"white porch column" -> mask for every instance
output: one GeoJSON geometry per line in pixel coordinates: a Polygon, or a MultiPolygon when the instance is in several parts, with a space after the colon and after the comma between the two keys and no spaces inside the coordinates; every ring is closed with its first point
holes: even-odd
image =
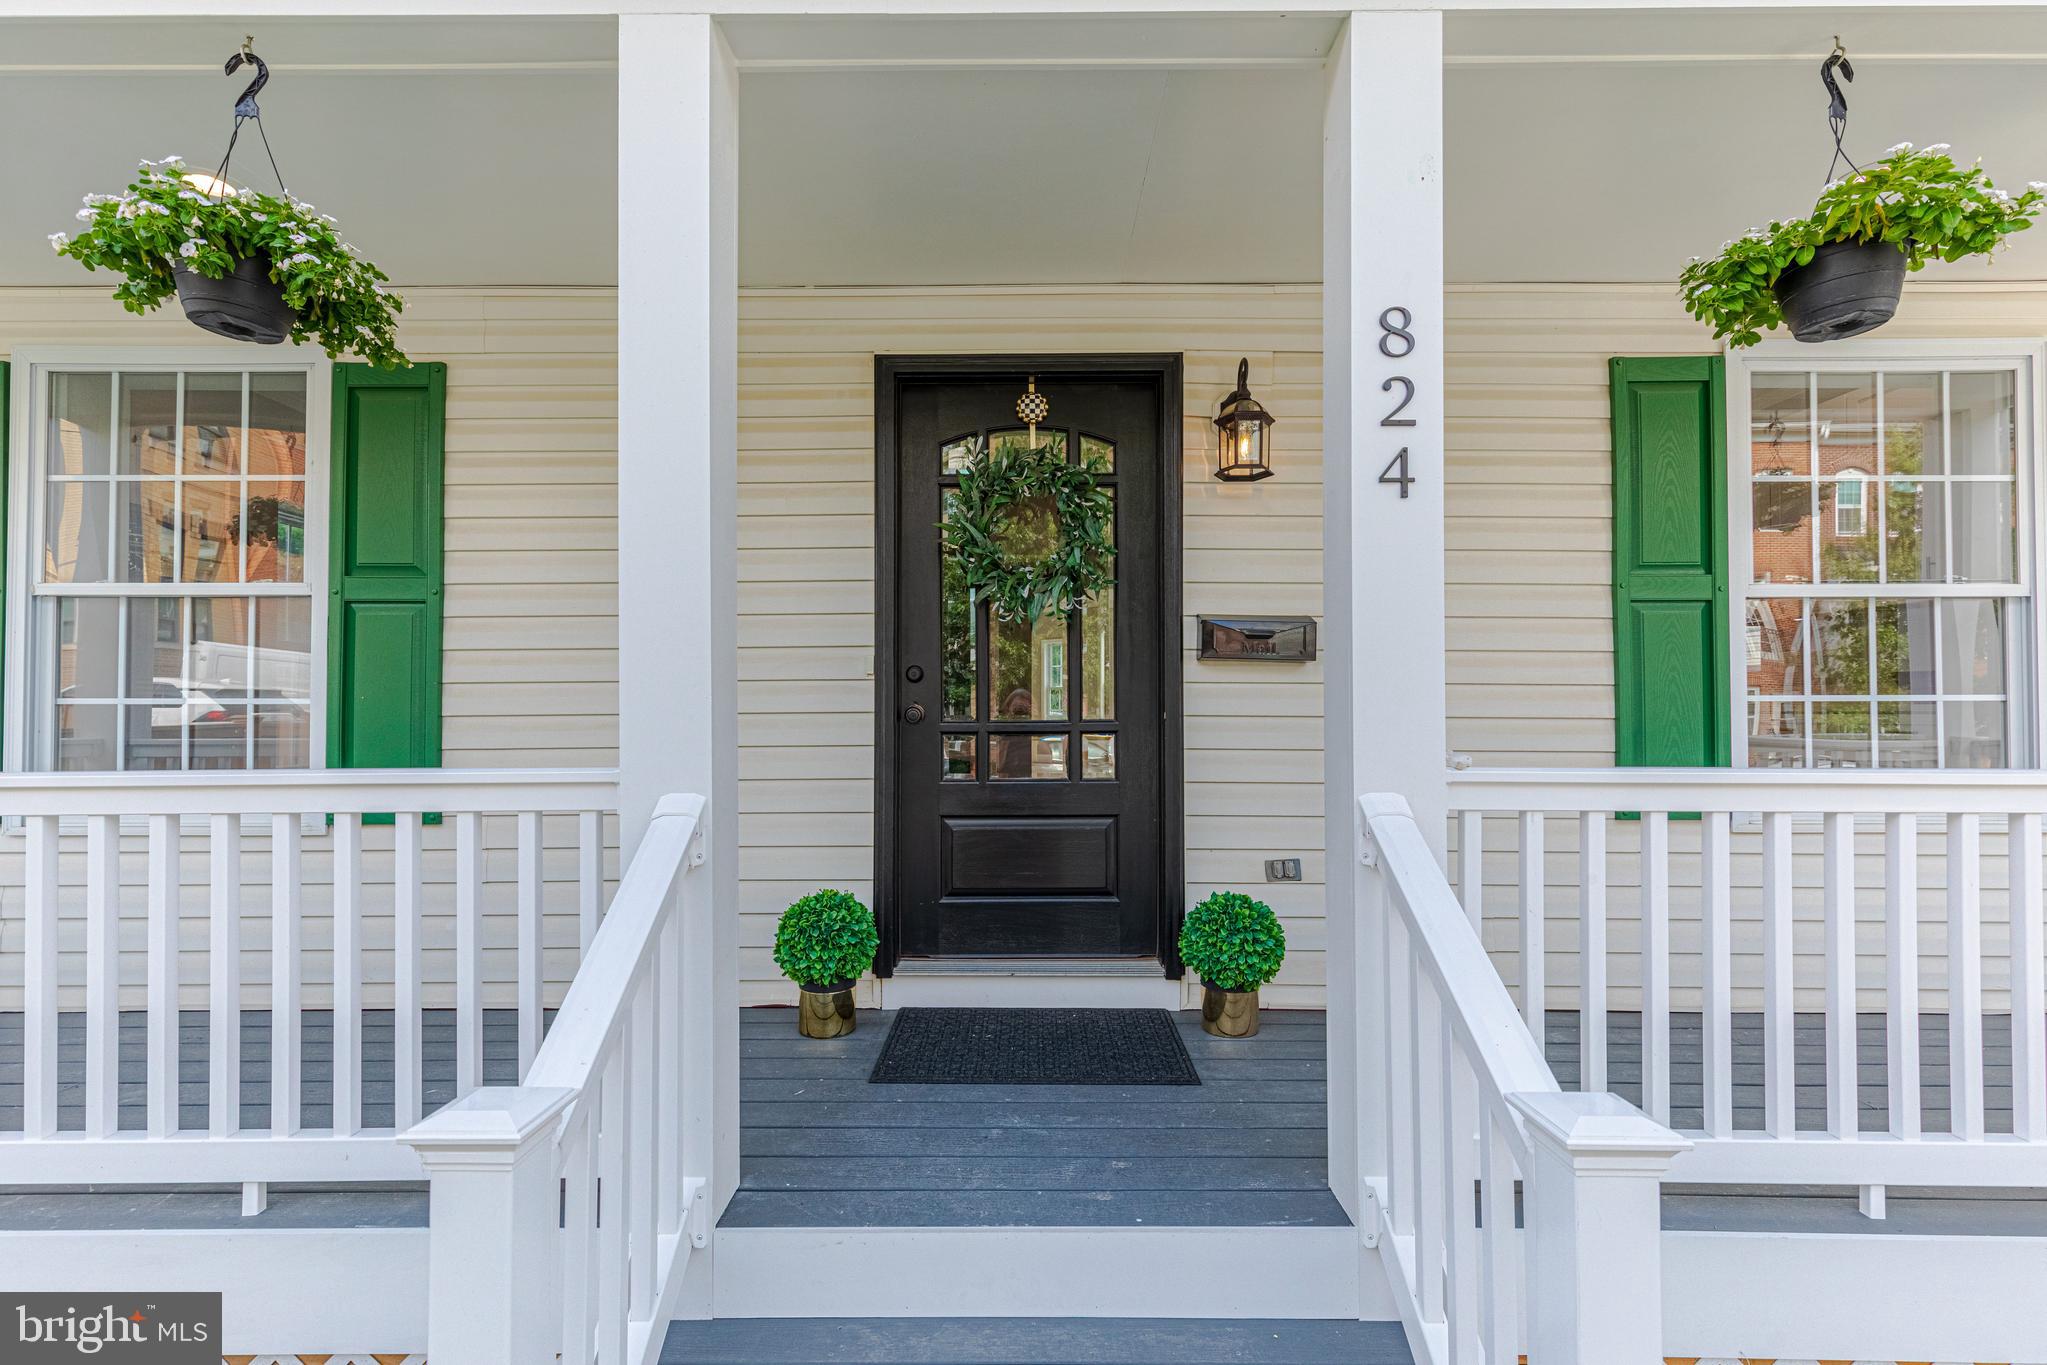
{"type": "Polygon", "coordinates": [[[715,1057],[713,1094],[686,1096],[685,1170],[710,1173],[713,1218],[736,1185],[738,1120],[736,814],[736,663],[737,81],[729,49],[708,15],[628,14],[619,19],[619,580],[621,841],[630,857],[660,796],[683,791],[705,796],[707,913],[685,926],[687,960],[704,966],[711,989],[685,989],[682,1008],[686,1048],[708,1038],[715,1057]]]}
{"type": "Polygon", "coordinates": [[[1383,1038],[1368,1024],[1369,1007],[1386,989],[1378,953],[1380,903],[1375,882],[1360,879],[1358,794],[1386,790],[1403,796],[1440,861],[1445,845],[1445,788],[1442,95],[1442,17],[1440,12],[1353,12],[1331,59],[1324,129],[1325,735],[1331,1185],[1361,1228],[1377,1228],[1376,1211],[1360,1211],[1359,1173],[1383,1174],[1383,1038]]]}

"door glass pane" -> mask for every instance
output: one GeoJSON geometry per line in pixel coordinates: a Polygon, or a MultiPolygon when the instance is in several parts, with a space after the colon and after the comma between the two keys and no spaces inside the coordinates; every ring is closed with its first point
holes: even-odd
{"type": "Polygon", "coordinates": [[[232,475],[242,473],[242,414],[243,380],[240,373],[200,373],[186,376],[183,435],[183,472],[189,475],[232,475]]]}
{"type": "MultiPolygon", "coordinates": [[[[1027,427],[1016,427],[991,430],[986,434],[991,455],[998,457],[1003,455],[1033,448],[1027,427]]],[[[1049,446],[1064,459],[1068,448],[1066,431],[1041,426],[1037,433],[1037,447],[1049,446]]]]}
{"type": "Polygon", "coordinates": [[[942,737],[942,777],[950,781],[974,781],[977,775],[977,735],[972,733],[946,734],[942,737]]]}
{"type": "Polygon", "coordinates": [[[1934,653],[1935,649],[1934,604],[1928,600],[1878,601],[1874,607],[1877,630],[1876,691],[1881,694],[1928,695],[1935,691],[1934,653]]]}
{"type": "Polygon", "coordinates": [[[2012,482],[1976,482],[1951,483],[1953,534],[1953,582],[2015,582],[2016,517],[2012,482]]]}
{"type": "Polygon", "coordinates": [[[258,373],[250,375],[250,412],[247,439],[247,466],[251,476],[304,476],[306,453],[306,378],[299,374],[258,373]]]}
{"type": "Polygon", "coordinates": [[[1109,733],[1082,734],[1083,760],[1082,780],[1113,780],[1116,776],[1116,735],[1109,733]]]}
{"type": "Polygon", "coordinates": [[[1945,576],[1943,496],[1946,484],[1913,480],[1897,480],[1886,483],[1886,571],[1891,582],[1942,582],[1945,576]]]}
{"type": "Polygon", "coordinates": [[[954,474],[968,466],[978,445],[974,437],[964,437],[941,446],[940,465],[942,474],[954,474]]]}
{"type": "Polygon", "coordinates": [[[1809,377],[1805,374],[1755,374],[1751,390],[1751,450],[1752,472],[1757,475],[1772,474],[1809,474],[1811,441],[1809,377]]]}
{"type": "Polygon", "coordinates": [[[302,480],[282,480],[274,482],[250,482],[246,508],[233,529],[234,538],[243,542],[247,582],[304,582],[305,524],[304,489],[302,480]]]}
{"type": "MultiPolygon", "coordinates": [[[[977,718],[976,689],[978,674],[976,651],[976,604],[957,556],[947,551],[941,539],[940,550],[941,594],[940,653],[942,718],[948,720],[972,720],[977,718]]],[[[948,490],[943,497],[947,513],[957,501],[957,494],[948,490]]]]}
{"type": "Polygon", "coordinates": [[[1853,695],[1869,693],[1868,623],[1869,603],[1861,599],[1816,599],[1812,609],[1813,691],[1815,695],[1853,695]]]}
{"type": "Polygon", "coordinates": [[[105,373],[57,374],[50,377],[50,418],[48,466],[52,473],[62,475],[107,475],[110,471],[112,378],[105,373]]]}
{"type": "Polygon", "coordinates": [[[42,581],[50,583],[95,583],[109,581],[109,484],[102,481],[49,483],[44,503],[44,521],[42,581]]]}
{"type": "Polygon", "coordinates": [[[1937,374],[1887,374],[1884,378],[1885,404],[1883,474],[1942,474],[1944,470],[1941,406],[1941,377],[1937,374]]]}
{"type": "Polygon", "coordinates": [[[1875,392],[1873,374],[1820,374],[1817,379],[1819,438],[1819,475],[1824,479],[1838,476],[1846,470],[1870,471],[1876,469],[1875,392]]]}
{"type": "Polygon", "coordinates": [[[1804,480],[1760,480],[1753,486],[1753,582],[1802,584],[1812,582],[1812,487],[1804,480]]]}
{"type": "Polygon", "coordinates": [[[177,377],[172,374],[125,374],[120,375],[120,442],[117,473],[131,475],[173,475],[176,471],[175,429],[177,409],[177,377]]]}
{"type": "Polygon", "coordinates": [[[1066,777],[1068,736],[1064,734],[993,734],[989,736],[990,752],[990,777],[994,779],[1062,779],[1066,777]]]}
{"type": "Polygon", "coordinates": [[[1084,434],[1081,438],[1081,463],[1088,465],[1098,465],[1104,470],[1113,471],[1115,467],[1115,446],[1113,442],[1084,434]]]}
{"type": "MultiPolygon", "coordinates": [[[[1113,580],[1110,586],[1083,603],[1081,624],[1082,644],[1082,718],[1089,720],[1115,719],[1116,592],[1113,580]]],[[[1115,544],[1114,489],[1107,489],[1113,503],[1108,537],[1111,547],[1115,544]]],[[[1112,559],[1110,565],[1111,576],[1116,572],[1116,561],[1112,559]]]]}
{"type": "Polygon", "coordinates": [[[2003,601],[1995,599],[1951,599],[1941,603],[1943,690],[1948,693],[2002,695],[2006,690],[2006,651],[2003,601]]]}
{"type": "Polygon", "coordinates": [[[989,637],[993,682],[991,693],[995,720],[1059,720],[1067,717],[1065,682],[1066,617],[1056,613],[1041,616],[1027,628],[1020,623],[1008,621],[991,611],[989,615],[989,637]]]}
{"type": "Polygon", "coordinates": [[[2005,743],[2005,703],[1996,701],[1952,701],[1945,703],[1945,756],[1948,767],[1999,768],[2009,766],[2005,743]]]}
{"type": "Polygon", "coordinates": [[[1798,700],[1751,700],[1748,710],[1749,727],[1748,765],[1759,768],[1800,768],[1805,766],[1805,744],[1808,703],[1798,700]]]}
{"type": "Polygon", "coordinates": [[[1872,766],[1871,723],[1871,704],[1862,702],[1819,702],[1814,705],[1814,743],[1815,767],[1860,768],[1872,766]]]}
{"type": "Polygon", "coordinates": [[[2015,470],[2016,440],[2014,377],[2010,372],[1952,374],[1949,378],[1950,419],[1949,429],[1952,452],[1952,474],[2007,475],[2015,470]]]}
{"type": "Polygon", "coordinates": [[[1858,471],[1851,471],[1847,476],[1820,484],[1821,503],[1825,518],[1822,523],[1821,578],[1823,582],[1875,582],[1878,576],[1878,525],[1869,494],[1873,484],[1858,471]]]}
{"type": "Polygon", "coordinates": [[[1935,721],[1936,704],[1931,702],[1888,702],[1878,704],[1878,734],[1877,759],[1879,766],[1887,768],[1932,768],[1940,766],[1935,721]]]}

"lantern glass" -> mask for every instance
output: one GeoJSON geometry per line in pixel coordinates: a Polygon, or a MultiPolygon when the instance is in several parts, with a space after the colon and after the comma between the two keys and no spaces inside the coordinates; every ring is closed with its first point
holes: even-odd
{"type": "Polygon", "coordinates": [[[1219,431],[1218,472],[1221,477],[1242,479],[1255,478],[1267,472],[1267,441],[1268,423],[1256,416],[1236,415],[1226,421],[1219,431]]]}

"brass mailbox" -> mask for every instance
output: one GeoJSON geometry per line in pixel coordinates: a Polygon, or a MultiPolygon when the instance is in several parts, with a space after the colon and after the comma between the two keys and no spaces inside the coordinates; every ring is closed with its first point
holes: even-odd
{"type": "Polygon", "coordinates": [[[1316,657],[1316,625],[1311,617],[1276,617],[1254,618],[1200,616],[1198,620],[1199,644],[1198,657],[1205,660],[1247,660],[1281,662],[1311,661],[1316,657]]]}

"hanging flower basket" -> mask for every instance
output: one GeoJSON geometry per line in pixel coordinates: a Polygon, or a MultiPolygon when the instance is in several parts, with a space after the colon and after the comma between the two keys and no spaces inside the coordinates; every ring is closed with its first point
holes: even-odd
{"type": "Polygon", "coordinates": [[[150,313],[176,292],[188,319],[207,331],[239,341],[273,345],[285,341],[318,344],[331,358],[350,353],[388,369],[410,364],[394,340],[402,300],[384,288],[389,278],[340,237],[334,220],[288,193],[279,175],[277,195],[230,187],[226,179],[229,160],[244,122],[262,123],[254,97],[268,79],[267,67],[244,46],[225,66],[230,75],[246,63],[258,74],[237,101],[228,151],[213,174],[194,173],[177,156],[141,163],[137,178],[123,195],[88,195],[76,217],[87,226],[76,237],[52,233],[51,247],[93,270],[108,269],[125,277],[113,294],[131,313],[150,313]]]}

